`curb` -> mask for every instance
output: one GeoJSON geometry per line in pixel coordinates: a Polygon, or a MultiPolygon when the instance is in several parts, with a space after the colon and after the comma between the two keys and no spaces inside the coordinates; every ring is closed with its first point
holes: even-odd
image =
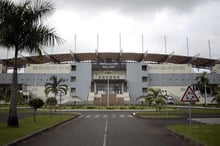
{"type": "Polygon", "coordinates": [[[33,137],[34,136],[35,136],[42,133],[46,131],[48,131],[62,124],[72,120],[80,116],[80,114],[76,114],[75,116],[71,117],[68,119],[59,123],[53,125],[42,129],[40,130],[25,136],[17,139],[2,146],[14,146],[19,143],[23,143],[22,142],[27,140],[33,137]]]}
{"type": "Polygon", "coordinates": [[[170,129],[166,128],[164,129],[171,135],[179,138],[183,140],[188,142],[190,144],[197,146],[205,146],[205,145],[198,142],[190,138],[180,134],[170,129]]]}

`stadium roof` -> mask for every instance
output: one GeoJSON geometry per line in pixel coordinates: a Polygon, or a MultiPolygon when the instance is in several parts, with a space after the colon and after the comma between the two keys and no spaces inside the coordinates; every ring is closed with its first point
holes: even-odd
{"type": "MultiPolygon", "coordinates": [[[[107,60],[111,59],[114,60],[129,61],[133,61],[137,62],[146,61],[156,63],[164,63],[185,64],[191,64],[196,67],[199,68],[209,68],[215,65],[216,64],[220,63],[220,60],[214,59],[205,58],[201,58],[197,56],[185,56],[170,54],[164,54],[144,53],[124,53],[118,52],[120,53],[108,52],[97,52],[93,53],[77,53],[57,54],[48,54],[40,56],[36,56],[20,57],[18,59],[18,67],[21,68],[25,66],[27,65],[25,64],[33,64],[54,63],[60,63],[70,61],[74,61],[78,62],[87,61],[107,60]]],[[[10,58],[11,59],[0,59],[0,64],[4,64],[8,67],[12,67],[14,59],[10,58]]]]}

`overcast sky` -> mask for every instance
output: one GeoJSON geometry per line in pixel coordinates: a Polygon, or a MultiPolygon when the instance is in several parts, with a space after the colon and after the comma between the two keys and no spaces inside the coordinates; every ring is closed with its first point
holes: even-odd
{"type": "MultiPolygon", "coordinates": [[[[164,36],[166,36],[167,50],[166,54],[168,54],[174,51],[176,55],[187,55],[186,38],[189,37],[189,55],[193,56],[200,53],[200,57],[209,57],[209,51],[208,40],[211,40],[211,57],[216,59],[220,57],[220,51],[217,50],[220,48],[220,0],[54,0],[50,0],[54,3],[56,10],[54,14],[48,18],[48,22],[49,26],[54,27],[58,33],[65,41],[63,45],[47,48],[44,50],[49,53],[69,53],[70,50],[74,51],[74,47],[75,41],[74,37],[76,33],[76,52],[94,52],[97,48],[97,34],[99,34],[99,52],[119,52],[120,48],[119,41],[119,34],[121,34],[121,48],[123,52],[142,52],[142,39],[141,35],[143,34],[144,38],[144,51],[148,50],[149,53],[165,53],[165,49],[164,36]]],[[[1,58],[6,58],[6,51],[1,48],[1,58]]],[[[12,56],[12,52],[9,52],[9,56],[12,56]]]]}

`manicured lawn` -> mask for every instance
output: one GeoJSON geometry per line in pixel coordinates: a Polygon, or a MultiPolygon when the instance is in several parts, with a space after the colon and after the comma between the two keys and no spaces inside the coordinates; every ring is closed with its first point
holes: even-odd
{"type": "Polygon", "coordinates": [[[220,125],[215,125],[197,124],[193,124],[192,127],[192,131],[190,135],[189,129],[189,125],[177,125],[169,126],[168,129],[170,129],[174,131],[179,134],[183,135],[196,141],[202,144],[209,146],[220,146],[220,125]]]}
{"type": "Polygon", "coordinates": [[[73,116],[63,115],[54,116],[50,117],[49,115],[40,115],[38,116],[37,117],[37,122],[35,122],[33,121],[33,117],[30,117],[22,119],[19,120],[19,128],[9,128],[6,123],[0,123],[0,146],[9,142],[25,136],[38,131],[42,129],[58,123],[62,121],[66,120],[72,117],[73,116]]]}
{"type": "MultiPolygon", "coordinates": [[[[152,111],[144,112],[140,112],[136,113],[139,117],[146,118],[167,118],[165,117],[170,118],[180,118],[184,116],[188,116],[189,112],[188,110],[174,110],[170,109],[168,112],[165,110],[159,111],[161,112],[152,111]]],[[[217,110],[209,109],[193,109],[192,111],[192,115],[195,114],[220,114],[220,110],[216,109],[217,110]]]]}

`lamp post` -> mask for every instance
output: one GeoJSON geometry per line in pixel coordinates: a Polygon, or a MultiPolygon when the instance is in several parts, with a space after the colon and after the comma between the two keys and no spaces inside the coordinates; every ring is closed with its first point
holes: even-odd
{"type": "Polygon", "coordinates": [[[107,79],[107,108],[109,105],[109,76],[107,79]]]}
{"type": "MultiPolygon", "coordinates": [[[[109,84],[109,76],[108,76],[107,77],[107,108],[109,105],[109,87],[110,89],[109,84]]],[[[105,71],[106,74],[109,75],[112,71],[105,71]]]]}

